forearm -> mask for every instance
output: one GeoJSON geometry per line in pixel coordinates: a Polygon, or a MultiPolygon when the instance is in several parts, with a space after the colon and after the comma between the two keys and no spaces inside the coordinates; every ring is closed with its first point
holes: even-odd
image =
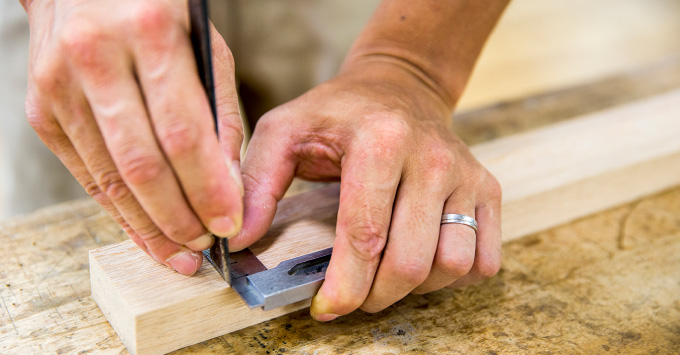
{"type": "Polygon", "coordinates": [[[509,0],[480,1],[472,0],[423,0],[419,1],[405,0],[384,0],[350,51],[343,66],[343,71],[361,62],[383,62],[397,65],[407,70],[430,88],[443,102],[449,109],[453,109],[468,80],[475,63],[487,38],[501,15],[509,0]]]}

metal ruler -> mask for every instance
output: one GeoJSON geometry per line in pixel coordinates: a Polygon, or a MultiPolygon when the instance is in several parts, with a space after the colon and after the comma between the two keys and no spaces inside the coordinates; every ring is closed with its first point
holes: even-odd
{"type": "Polygon", "coordinates": [[[250,308],[261,307],[265,310],[268,310],[311,298],[315,295],[325,278],[325,274],[332,252],[332,248],[326,249],[284,261],[272,269],[267,269],[249,249],[230,254],[227,270],[229,277],[224,277],[220,263],[223,258],[219,251],[221,242],[227,243],[227,239],[220,239],[212,249],[204,251],[205,256],[224,278],[231,280],[230,286],[235,289],[250,308]]]}

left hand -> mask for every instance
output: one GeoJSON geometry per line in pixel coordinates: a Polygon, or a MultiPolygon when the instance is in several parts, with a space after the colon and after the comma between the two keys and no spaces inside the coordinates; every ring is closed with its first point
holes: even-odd
{"type": "Polygon", "coordinates": [[[409,294],[430,292],[447,286],[462,287],[495,275],[500,268],[501,248],[500,212],[501,190],[497,181],[471,154],[468,148],[448,127],[451,110],[430,88],[403,67],[389,62],[374,61],[357,64],[298,98],[271,111],[261,118],[253,135],[243,166],[245,194],[245,208],[243,230],[229,242],[234,250],[241,250],[263,236],[271,224],[279,201],[295,176],[318,181],[341,180],[340,204],[333,253],[324,283],[312,302],[311,313],[316,320],[328,321],[359,308],[368,312],[380,311],[409,294]],[[442,213],[456,213],[471,216],[479,222],[478,234],[468,226],[457,224],[439,225],[442,213]]]}

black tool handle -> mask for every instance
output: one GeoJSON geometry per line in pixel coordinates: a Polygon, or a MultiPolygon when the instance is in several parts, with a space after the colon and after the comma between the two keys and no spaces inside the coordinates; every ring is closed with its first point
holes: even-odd
{"type": "Polygon", "coordinates": [[[210,29],[207,0],[188,0],[190,20],[190,36],[196,60],[199,76],[208,97],[211,106],[215,128],[218,133],[218,126],[215,93],[212,67],[212,59],[210,35],[210,29]]]}
{"type": "MultiPolygon", "coordinates": [[[[219,134],[216,103],[215,92],[212,68],[212,59],[210,35],[210,25],[209,21],[207,0],[188,0],[190,23],[190,35],[197,66],[198,72],[200,78],[210,103],[212,111],[215,130],[219,139],[219,134]]],[[[231,278],[228,239],[218,238],[209,251],[204,252],[207,258],[225,280],[231,285],[231,278]]]]}

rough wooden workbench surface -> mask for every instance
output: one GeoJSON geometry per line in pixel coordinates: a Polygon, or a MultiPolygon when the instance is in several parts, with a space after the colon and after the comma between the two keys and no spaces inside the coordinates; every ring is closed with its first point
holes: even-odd
{"type": "MultiPolygon", "coordinates": [[[[504,245],[503,267],[498,277],[460,291],[444,290],[422,296],[411,296],[382,312],[372,315],[358,312],[327,324],[315,323],[302,311],[183,349],[178,353],[296,353],[300,354],[347,353],[447,353],[677,353],[680,345],[680,192],[679,188],[504,245]]],[[[90,296],[87,257],[89,249],[126,239],[124,233],[90,200],[79,200],[0,223],[0,353],[63,353],[96,352],[127,353],[90,296]]],[[[680,60],[675,58],[650,68],[589,85],[531,98],[461,115],[456,126],[468,142],[476,142],[548,122],[569,117],[680,87],[680,60]]]]}

